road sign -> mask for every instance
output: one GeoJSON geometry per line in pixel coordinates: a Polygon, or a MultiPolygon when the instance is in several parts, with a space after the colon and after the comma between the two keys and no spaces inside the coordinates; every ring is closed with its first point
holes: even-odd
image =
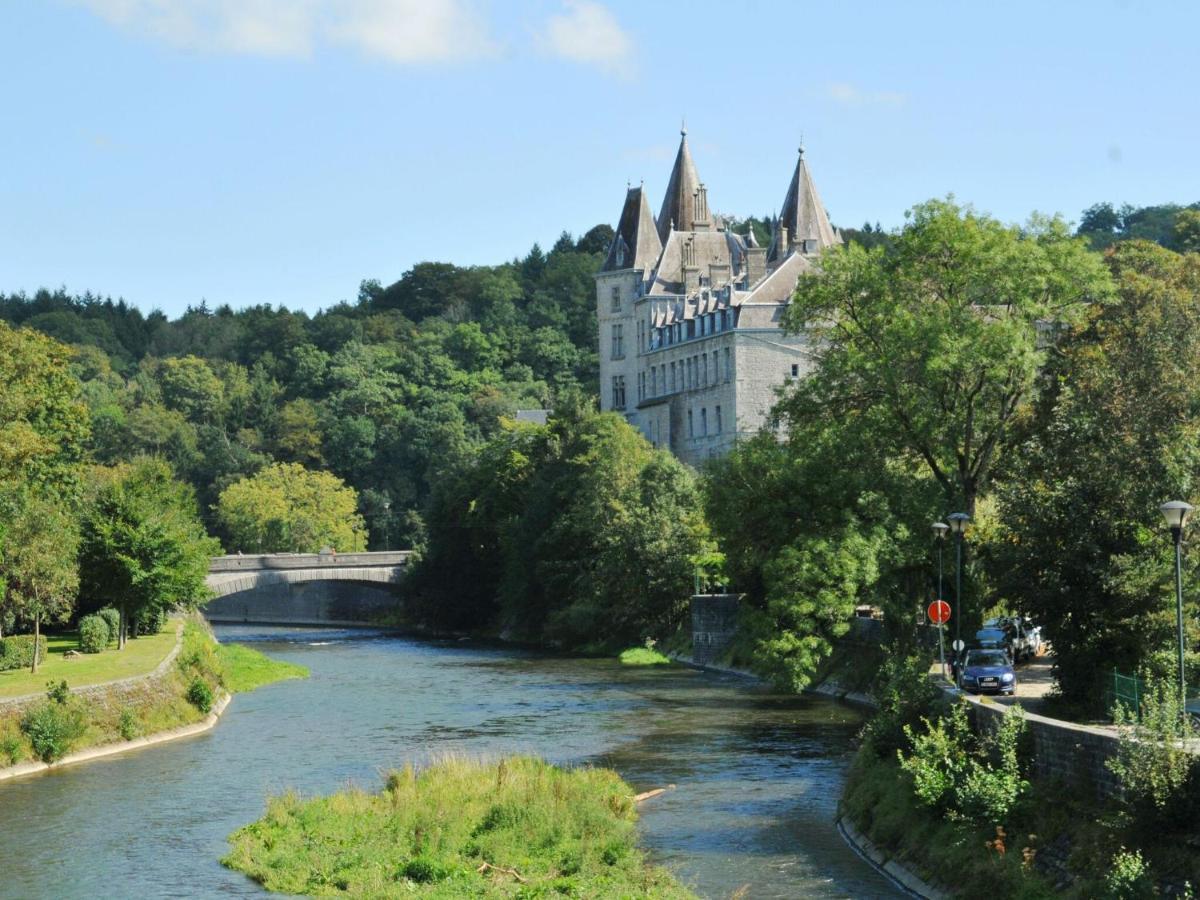
{"type": "Polygon", "coordinates": [[[949,604],[942,600],[935,600],[927,607],[927,613],[929,621],[937,625],[943,624],[949,620],[951,615],[951,609],[949,604]]]}
{"type": "Polygon", "coordinates": [[[965,647],[965,642],[960,639],[956,639],[952,645],[953,649],[957,652],[961,652],[965,647]]]}

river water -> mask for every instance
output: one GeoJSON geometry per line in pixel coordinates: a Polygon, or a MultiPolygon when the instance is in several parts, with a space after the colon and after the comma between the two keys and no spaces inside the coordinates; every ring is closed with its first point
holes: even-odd
{"type": "Polygon", "coordinates": [[[493,755],[512,751],[539,754],[556,763],[611,765],[638,791],[673,784],[676,789],[642,804],[640,828],[645,847],[704,897],[726,898],[745,885],[747,898],[897,897],[898,892],[846,846],[834,828],[834,811],[862,717],[856,710],[823,699],[776,696],[737,678],[681,668],[633,669],[611,660],[568,659],[460,643],[421,641],[373,633],[230,626],[215,629],[221,640],[252,643],[266,653],[310,667],[310,679],[278,683],[235,698],[216,728],[202,736],[0,785],[0,898],[127,898],[263,896],[255,883],[219,865],[227,833],[261,815],[265,797],[291,787],[308,794],[333,792],[351,783],[374,788],[383,769],[452,752],[493,755]]]}

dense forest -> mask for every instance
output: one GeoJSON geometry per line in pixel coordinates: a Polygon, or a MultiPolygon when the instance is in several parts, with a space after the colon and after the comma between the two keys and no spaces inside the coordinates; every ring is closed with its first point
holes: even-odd
{"type": "Polygon", "coordinates": [[[108,298],[55,291],[0,296],[0,319],[38,330],[77,349],[71,366],[82,383],[92,426],[90,454],[99,463],[110,463],[144,453],[161,456],[195,489],[207,524],[233,550],[238,549],[216,514],[215,505],[222,489],[276,461],[332,472],[356,488],[371,547],[416,545],[422,541],[422,512],[436,477],[470,456],[498,427],[498,416],[523,408],[545,408],[574,395],[596,393],[597,367],[593,276],[613,235],[609,226],[598,226],[576,241],[565,233],[548,253],[535,246],[523,259],[496,266],[462,268],[446,263],[421,262],[390,287],[364,280],[354,303],[340,302],[314,315],[263,305],[236,311],[200,303],[175,320],[108,298]]]}

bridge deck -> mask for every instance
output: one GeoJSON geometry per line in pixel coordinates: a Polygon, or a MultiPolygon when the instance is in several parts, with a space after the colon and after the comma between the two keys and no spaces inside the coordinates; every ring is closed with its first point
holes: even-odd
{"type": "Polygon", "coordinates": [[[405,566],[412,555],[412,551],[380,551],[376,552],[303,554],[298,553],[274,554],[227,555],[212,558],[209,573],[243,572],[300,569],[388,567],[405,566]]]}

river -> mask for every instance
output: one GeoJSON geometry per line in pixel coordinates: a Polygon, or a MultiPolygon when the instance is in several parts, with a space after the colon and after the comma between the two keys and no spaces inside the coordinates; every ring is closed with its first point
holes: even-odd
{"type": "Polygon", "coordinates": [[[678,667],[635,670],[611,660],[571,659],[462,643],[423,641],[372,633],[222,626],[216,628],[220,640],[252,643],[269,654],[310,667],[309,680],[281,682],[235,698],[216,728],[202,736],[0,785],[0,898],[126,898],[263,896],[259,886],[219,865],[228,832],[262,815],[265,796],[293,787],[305,794],[334,792],[350,783],[375,788],[384,769],[450,752],[493,755],[513,751],[539,754],[556,763],[610,765],[639,791],[675,783],[676,789],[642,804],[640,827],[644,845],[704,897],[722,898],[747,885],[746,898],[898,897],[899,893],[844,845],[833,824],[834,810],[862,716],[855,710],[825,699],[774,695],[741,679],[678,667]]]}

